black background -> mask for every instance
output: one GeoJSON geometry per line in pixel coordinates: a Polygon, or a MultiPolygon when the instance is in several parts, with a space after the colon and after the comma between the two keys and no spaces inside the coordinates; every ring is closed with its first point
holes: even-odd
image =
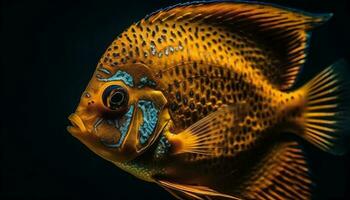
{"type": "MultiPolygon", "coordinates": [[[[1,199],[42,199],[70,198],[97,199],[169,199],[170,195],[154,184],[149,184],[135,178],[95,155],[66,131],[68,115],[73,112],[81,94],[90,78],[101,55],[114,38],[132,23],[152,12],[168,5],[172,5],[175,1],[156,0],[100,1],[11,1],[1,1],[1,113],[1,199]]],[[[334,12],[334,18],[328,23],[313,32],[309,57],[299,84],[303,83],[322,69],[338,59],[348,57],[350,50],[349,5],[346,1],[308,0],[296,0],[283,1],[275,1],[279,4],[312,12],[334,12]]],[[[350,199],[350,156],[336,157],[317,150],[309,145],[304,144],[316,182],[315,199],[350,199]]]]}

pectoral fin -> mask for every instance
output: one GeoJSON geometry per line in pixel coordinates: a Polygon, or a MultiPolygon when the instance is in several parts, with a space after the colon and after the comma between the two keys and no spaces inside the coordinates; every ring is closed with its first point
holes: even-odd
{"type": "Polygon", "coordinates": [[[167,134],[166,136],[173,147],[172,154],[191,153],[209,155],[213,155],[216,148],[223,148],[217,145],[221,143],[226,139],[223,130],[232,128],[236,127],[240,120],[244,118],[247,114],[248,107],[246,103],[239,103],[234,106],[227,106],[223,107],[203,118],[189,127],[183,131],[177,134],[167,134]]]}
{"type": "Polygon", "coordinates": [[[239,200],[240,198],[234,196],[221,193],[205,186],[188,185],[180,184],[162,180],[158,180],[157,182],[160,186],[164,188],[175,197],[178,199],[184,199],[182,200],[189,199],[197,200],[216,199],[230,199],[239,200]]]}

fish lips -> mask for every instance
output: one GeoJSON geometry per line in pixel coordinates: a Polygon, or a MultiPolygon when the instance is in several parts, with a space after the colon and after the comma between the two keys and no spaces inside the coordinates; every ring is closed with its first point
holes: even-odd
{"type": "Polygon", "coordinates": [[[72,125],[67,127],[67,131],[71,133],[73,135],[75,135],[79,133],[83,133],[87,131],[87,130],[81,118],[77,114],[73,113],[74,114],[71,114],[68,118],[72,125]]]}

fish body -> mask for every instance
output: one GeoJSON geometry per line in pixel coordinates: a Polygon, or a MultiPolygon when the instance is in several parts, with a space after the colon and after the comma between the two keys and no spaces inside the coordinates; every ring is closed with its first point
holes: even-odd
{"type": "Polygon", "coordinates": [[[69,117],[73,125],[67,129],[95,153],[141,179],[157,183],[179,199],[309,199],[311,195],[311,181],[308,167],[302,150],[293,136],[300,136],[321,149],[336,154],[345,153],[343,142],[345,128],[340,125],[347,119],[348,108],[340,71],[345,72],[344,63],[340,62],[326,69],[299,89],[292,88],[305,60],[310,30],[328,20],[331,14],[313,15],[271,5],[243,2],[197,2],[188,4],[182,4],[158,11],[132,25],[115,39],[103,55],[91,80],[83,94],[76,112],[69,117]]]}

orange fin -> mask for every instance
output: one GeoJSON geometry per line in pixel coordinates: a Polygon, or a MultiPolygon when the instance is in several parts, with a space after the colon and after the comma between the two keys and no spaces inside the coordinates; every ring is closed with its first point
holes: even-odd
{"type": "Polygon", "coordinates": [[[297,142],[284,142],[275,145],[270,151],[255,167],[251,176],[241,185],[241,194],[244,199],[310,199],[311,197],[310,188],[312,184],[309,175],[309,171],[304,156],[303,152],[299,147],[297,142]]]}
{"type": "Polygon", "coordinates": [[[206,24],[222,27],[234,33],[250,35],[252,39],[265,49],[272,51],[271,64],[263,64],[256,67],[261,69],[264,75],[275,85],[281,89],[288,89],[293,85],[302,65],[304,64],[306,56],[306,52],[309,36],[307,32],[317,26],[327,21],[333,14],[312,14],[270,4],[254,2],[235,1],[229,2],[221,2],[215,1],[213,2],[197,2],[181,4],[158,11],[146,18],[145,22],[152,24],[155,23],[174,22],[183,22],[183,21],[206,24]]]}
{"type": "Polygon", "coordinates": [[[198,200],[217,199],[215,198],[231,200],[233,199],[236,200],[240,200],[240,198],[234,196],[221,193],[205,186],[189,185],[180,184],[162,180],[158,180],[157,182],[160,186],[164,188],[175,197],[178,199],[184,199],[182,200],[189,199],[198,200]]]}
{"type": "Polygon", "coordinates": [[[173,154],[190,153],[200,154],[207,155],[213,155],[215,148],[221,148],[216,145],[218,144],[225,139],[225,138],[221,131],[225,124],[229,124],[230,127],[235,126],[234,124],[238,122],[239,119],[244,119],[244,117],[248,112],[247,103],[239,103],[234,106],[225,106],[210,114],[187,128],[183,131],[177,134],[166,134],[166,136],[173,147],[172,152],[173,154]]]}
{"type": "Polygon", "coordinates": [[[306,100],[305,111],[303,115],[304,127],[305,132],[301,135],[307,140],[322,150],[335,154],[344,154],[350,144],[349,140],[350,134],[350,129],[349,125],[350,119],[350,110],[349,79],[349,66],[344,61],[340,61],[325,69],[303,87],[302,89],[306,96],[306,100]]]}

